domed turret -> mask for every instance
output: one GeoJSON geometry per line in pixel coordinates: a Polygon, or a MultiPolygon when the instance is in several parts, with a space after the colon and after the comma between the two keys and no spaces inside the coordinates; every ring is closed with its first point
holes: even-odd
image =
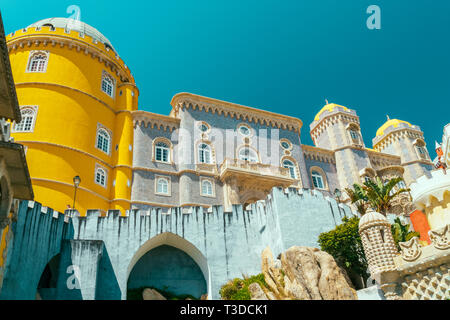
{"type": "Polygon", "coordinates": [[[401,160],[401,165],[405,168],[404,176],[406,183],[409,184],[424,174],[429,176],[429,172],[433,169],[433,165],[429,156],[421,129],[417,126],[403,120],[395,119],[391,119],[387,115],[387,121],[377,130],[376,137],[372,140],[373,144],[373,148],[377,151],[389,154],[400,156],[401,160]]]}
{"type": "Polygon", "coordinates": [[[68,18],[63,18],[55,17],[53,18],[49,18],[38,21],[28,26],[27,28],[36,27],[40,28],[44,26],[55,28],[63,28],[67,30],[71,30],[79,32],[80,34],[87,35],[91,37],[95,40],[108,46],[115,51],[110,41],[100,32],[95,28],[81,21],[76,20],[68,18]]]}
{"type": "Polygon", "coordinates": [[[37,22],[6,37],[15,85],[25,123],[16,124],[11,135],[27,147],[27,160],[36,200],[61,212],[72,207],[84,214],[87,209],[98,208],[104,211],[111,209],[129,210],[131,197],[133,128],[131,111],[137,110],[138,90],[129,69],[114,50],[110,41],[94,27],[80,21],[64,18],[49,18],[37,22]],[[73,178],[78,175],[81,179],[75,198],[73,178]]]}

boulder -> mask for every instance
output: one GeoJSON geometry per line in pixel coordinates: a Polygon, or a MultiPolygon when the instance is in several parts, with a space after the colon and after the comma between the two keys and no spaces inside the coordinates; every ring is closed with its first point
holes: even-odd
{"type": "Polygon", "coordinates": [[[261,287],[258,283],[251,283],[248,287],[249,290],[251,295],[251,300],[268,300],[268,299],[261,287]]]}
{"type": "MultiPolygon", "coordinates": [[[[356,292],[348,282],[348,278],[344,271],[337,265],[333,257],[327,253],[315,248],[297,246],[293,246],[280,255],[280,260],[274,260],[270,248],[266,248],[262,254],[262,270],[270,293],[265,291],[265,296],[279,300],[293,299],[298,300],[356,300],[357,296],[356,292]]],[[[255,292],[258,288],[254,288],[255,292]]]]}
{"type": "Polygon", "coordinates": [[[144,289],[142,294],[143,296],[143,300],[168,300],[163,296],[156,290],[149,288],[145,288],[147,289],[144,289]]]}

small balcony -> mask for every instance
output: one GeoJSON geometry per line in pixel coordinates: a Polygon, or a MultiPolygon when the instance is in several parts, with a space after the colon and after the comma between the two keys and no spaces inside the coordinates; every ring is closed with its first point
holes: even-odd
{"type": "Polygon", "coordinates": [[[230,177],[236,177],[240,186],[249,188],[252,187],[256,187],[270,190],[273,187],[278,186],[287,187],[293,184],[295,180],[291,178],[288,168],[253,162],[243,160],[226,158],[220,166],[219,171],[221,181],[223,181],[230,177]]]}

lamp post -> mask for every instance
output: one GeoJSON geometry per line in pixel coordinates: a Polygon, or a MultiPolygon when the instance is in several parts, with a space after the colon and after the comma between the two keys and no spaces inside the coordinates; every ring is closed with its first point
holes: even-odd
{"type": "Polygon", "coordinates": [[[73,205],[72,209],[74,212],[75,208],[75,204],[77,188],[78,188],[81,182],[81,179],[78,175],[73,178],[74,188],[74,194],[73,205]]]}
{"type": "MultiPolygon", "coordinates": [[[[338,206],[338,210],[340,214],[341,213],[340,206],[340,198],[342,194],[342,193],[337,187],[334,191],[334,195],[337,201],[338,206]]],[[[346,216],[345,209],[344,211],[344,215],[346,216]]]]}

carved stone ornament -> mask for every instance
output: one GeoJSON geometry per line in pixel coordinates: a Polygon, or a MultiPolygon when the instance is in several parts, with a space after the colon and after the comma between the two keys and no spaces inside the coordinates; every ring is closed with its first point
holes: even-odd
{"type": "Polygon", "coordinates": [[[450,248],[450,229],[449,225],[447,225],[441,229],[431,230],[429,233],[430,238],[435,248],[443,250],[450,248]]]}
{"type": "Polygon", "coordinates": [[[413,261],[417,259],[421,254],[421,245],[420,245],[418,237],[414,237],[407,242],[403,242],[399,243],[400,247],[401,247],[402,251],[401,250],[402,258],[406,261],[413,261]]]}

